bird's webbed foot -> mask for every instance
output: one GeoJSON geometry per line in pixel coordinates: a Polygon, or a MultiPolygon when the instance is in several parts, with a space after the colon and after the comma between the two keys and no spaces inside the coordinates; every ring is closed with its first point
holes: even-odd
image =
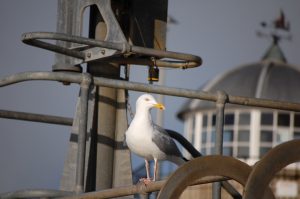
{"type": "Polygon", "coordinates": [[[147,185],[151,183],[152,182],[154,181],[150,178],[142,178],[138,180],[143,183],[145,185],[147,185]]]}

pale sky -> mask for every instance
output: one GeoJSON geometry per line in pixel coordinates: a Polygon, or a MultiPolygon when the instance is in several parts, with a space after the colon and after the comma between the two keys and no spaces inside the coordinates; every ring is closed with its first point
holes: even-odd
{"type": "MultiPolygon", "coordinates": [[[[264,21],[270,22],[278,16],[280,8],[284,11],[287,19],[291,25],[291,33],[293,37],[292,42],[284,41],[280,43],[289,63],[300,65],[300,14],[299,10],[300,1],[288,0],[259,0],[243,1],[233,0],[221,1],[213,0],[209,1],[201,0],[169,0],[169,14],[177,20],[179,24],[168,26],[167,50],[194,54],[203,58],[203,65],[198,68],[187,70],[166,70],[166,85],[172,87],[197,89],[218,74],[242,64],[258,62],[270,44],[270,40],[259,38],[254,33],[260,29],[259,22],[264,21]]],[[[0,118],[1,135],[0,144],[0,193],[15,190],[30,188],[39,188],[58,189],[69,137],[70,127],[10,120],[0,118]]],[[[50,71],[54,61],[53,53],[23,44],[20,39],[22,33],[33,31],[47,31],[56,32],[56,0],[28,0],[24,1],[14,0],[1,0],[0,5],[2,9],[0,13],[0,77],[24,71],[50,71]]],[[[31,112],[69,117],[73,117],[78,89],[76,85],[67,87],[55,82],[45,82],[38,81],[23,83],[6,87],[0,89],[0,109],[31,112]]],[[[165,101],[166,106],[164,127],[183,132],[183,124],[176,118],[176,113],[187,99],[172,97],[167,97],[165,101]]],[[[143,67],[133,67],[131,81],[146,82],[147,69],[143,67]]],[[[132,104],[140,93],[131,92],[132,104]]]]}

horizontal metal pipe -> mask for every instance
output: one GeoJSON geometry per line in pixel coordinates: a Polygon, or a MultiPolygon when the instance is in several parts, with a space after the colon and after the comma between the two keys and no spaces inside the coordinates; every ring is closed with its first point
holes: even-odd
{"type": "Polygon", "coordinates": [[[37,122],[53,124],[61,125],[72,126],[73,120],[72,118],[56,116],[41,114],[29,113],[25,112],[21,112],[4,110],[0,110],[0,118],[13,119],[20,120],[37,122]]]}
{"type": "MultiPolygon", "coordinates": [[[[213,101],[217,101],[217,94],[215,93],[196,90],[169,87],[152,85],[140,83],[136,83],[119,80],[114,80],[105,78],[97,77],[93,77],[93,82],[95,85],[107,87],[119,88],[137,91],[146,92],[169,95],[174,96],[183,97],[213,101]]],[[[61,72],[25,72],[21,73],[12,75],[0,79],[0,87],[20,82],[32,80],[45,80],[66,82],[75,83],[79,84],[82,80],[82,74],[61,72]]],[[[278,109],[284,110],[295,111],[300,112],[300,103],[295,103],[283,101],[263,99],[254,98],[228,95],[227,103],[249,106],[253,106],[260,107],[278,109]]]]}
{"type": "Polygon", "coordinates": [[[59,72],[23,72],[21,73],[13,74],[0,79],[0,87],[22,82],[26,81],[37,80],[45,80],[54,81],[67,82],[80,84],[83,78],[82,74],[75,73],[59,72]]]}
{"type": "MultiPolygon", "coordinates": [[[[94,199],[98,198],[98,199],[119,197],[131,195],[139,193],[142,194],[158,191],[162,188],[166,181],[167,180],[162,180],[164,181],[159,181],[153,182],[149,184],[146,186],[142,183],[135,185],[120,187],[100,191],[85,193],[77,195],[72,195],[64,197],[62,198],[67,199],[94,199]]],[[[205,184],[220,181],[225,181],[229,178],[213,176],[212,177],[208,177],[200,179],[192,183],[191,184],[190,186],[202,184],[205,184]]]]}
{"type": "Polygon", "coordinates": [[[2,199],[6,199],[27,198],[47,198],[60,197],[74,194],[75,193],[65,191],[55,190],[37,189],[29,189],[27,190],[23,190],[11,192],[0,194],[0,198],[2,199]]]}
{"type": "MultiPolygon", "coordinates": [[[[112,87],[126,89],[136,91],[153,93],[169,95],[181,97],[196,98],[205,100],[214,101],[216,100],[216,95],[212,93],[202,91],[187,89],[179,88],[175,88],[163,86],[152,85],[141,83],[137,83],[129,82],[121,80],[116,80],[98,77],[94,77],[94,84],[97,85],[107,87],[112,87]]],[[[299,103],[299,107],[300,109],[300,105],[299,103]]]]}
{"type": "MultiPolygon", "coordinates": [[[[196,90],[169,87],[152,85],[140,83],[127,82],[120,80],[115,80],[97,77],[98,78],[94,78],[94,84],[102,86],[120,88],[137,91],[154,93],[182,97],[192,98],[211,101],[217,101],[217,94],[215,93],[196,90]]],[[[245,97],[238,96],[228,95],[227,103],[242,105],[247,106],[252,106],[268,108],[279,109],[284,110],[295,111],[300,112],[300,103],[293,103],[291,102],[274,100],[245,97]]]]}

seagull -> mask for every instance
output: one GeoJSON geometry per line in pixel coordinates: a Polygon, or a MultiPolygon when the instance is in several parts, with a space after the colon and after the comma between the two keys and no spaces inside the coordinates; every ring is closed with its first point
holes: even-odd
{"type": "Polygon", "coordinates": [[[157,177],[156,178],[158,166],[157,166],[158,160],[167,160],[173,162],[179,166],[186,162],[174,141],[164,129],[153,122],[151,117],[150,110],[153,108],[157,108],[161,110],[165,109],[164,105],[157,102],[153,96],[149,94],[143,94],[137,99],[136,104],[136,113],[132,121],[125,134],[125,139],[128,147],[132,152],[145,159],[145,164],[147,179],[143,178],[139,180],[147,184],[152,181],[156,181],[157,177]],[[149,161],[154,159],[154,170],[153,179],[150,178],[150,174],[149,161]]]}

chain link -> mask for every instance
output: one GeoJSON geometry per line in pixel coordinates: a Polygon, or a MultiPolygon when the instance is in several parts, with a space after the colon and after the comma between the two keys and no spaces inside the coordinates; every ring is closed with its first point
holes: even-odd
{"type": "Polygon", "coordinates": [[[131,119],[131,121],[134,117],[134,113],[133,113],[131,105],[128,99],[129,99],[129,97],[128,95],[127,102],[127,110],[131,119]]]}

